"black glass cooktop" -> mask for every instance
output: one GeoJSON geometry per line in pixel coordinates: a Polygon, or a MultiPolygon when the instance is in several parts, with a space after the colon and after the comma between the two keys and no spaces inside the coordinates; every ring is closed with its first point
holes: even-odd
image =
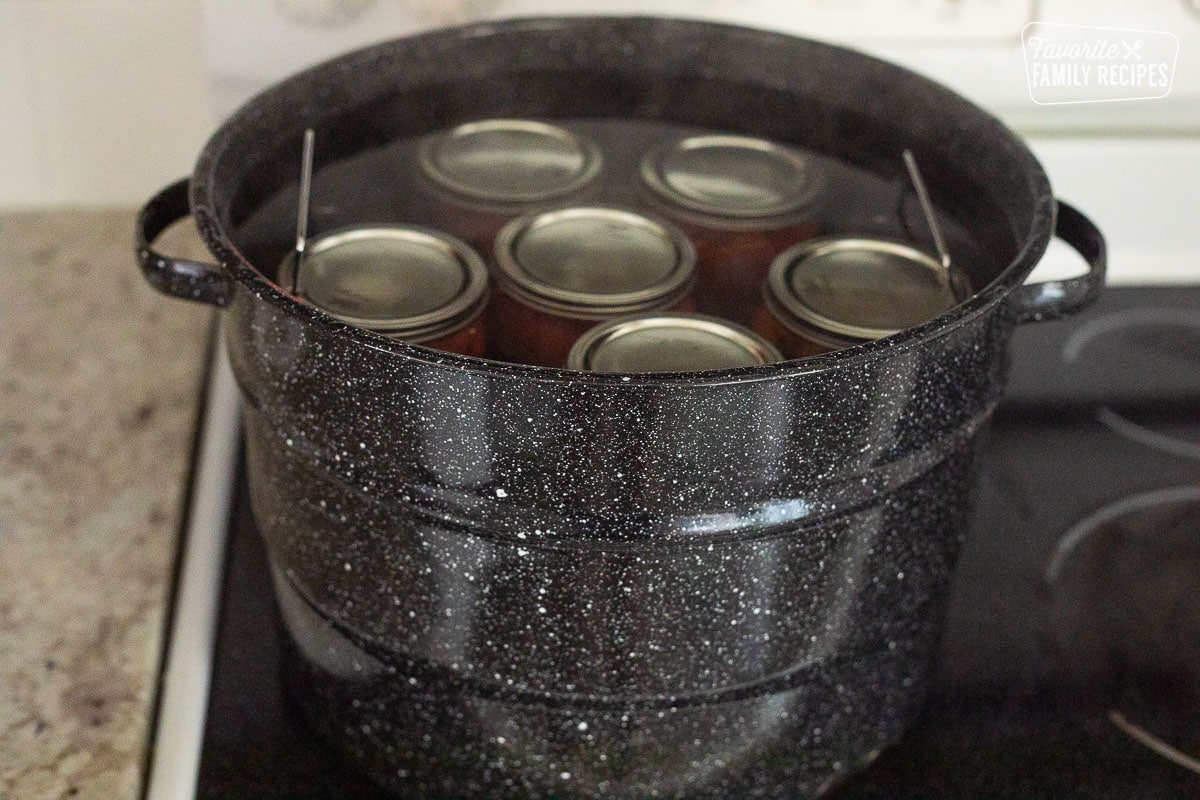
{"type": "MultiPolygon", "coordinates": [[[[1200,798],[1200,775],[1177,761],[1200,755],[1200,292],[1199,288],[1111,289],[1095,309],[1071,320],[1024,327],[1016,335],[1011,389],[982,443],[973,520],[960,563],[934,692],[918,724],[870,768],[832,793],[839,800],[867,798],[1006,798],[1200,798]]],[[[234,506],[213,679],[197,793],[207,800],[385,798],[383,791],[344,768],[289,705],[281,681],[281,628],[261,547],[241,480],[234,506]]]]}

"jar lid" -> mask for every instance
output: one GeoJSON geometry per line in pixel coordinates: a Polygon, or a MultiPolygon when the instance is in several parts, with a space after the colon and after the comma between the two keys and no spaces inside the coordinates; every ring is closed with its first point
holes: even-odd
{"type": "Polygon", "coordinates": [[[956,268],[948,269],[931,256],[906,245],[884,240],[864,239],[823,239],[806,242],[786,250],[771,264],[765,293],[777,316],[785,322],[790,317],[835,334],[861,340],[878,339],[924,323],[945,312],[971,294],[965,278],[956,268]]]}
{"type": "Polygon", "coordinates": [[[566,367],[591,372],[700,372],[706,369],[733,369],[739,367],[753,367],[784,360],[783,356],[765,339],[739,325],[701,314],[674,314],[648,313],[614,319],[598,325],[580,337],[566,359],[566,367]]]}
{"type": "Polygon", "coordinates": [[[778,350],[756,334],[742,327],[712,316],[677,313],[650,313],[619,318],[596,326],[577,340],[568,357],[567,368],[597,372],[646,373],[682,372],[729,369],[767,364],[783,360],[778,350]]]}
{"type": "Polygon", "coordinates": [[[448,132],[425,138],[420,147],[419,160],[423,174],[442,187],[477,200],[502,204],[538,202],[566,195],[589,183],[599,173],[602,158],[599,150],[591,141],[562,128],[535,120],[491,119],[462,124],[448,132]]]}
{"type": "Polygon", "coordinates": [[[665,222],[620,209],[597,207],[576,207],[527,215],[511,222],[498,233],[495,248],[498,278],[506,290],[534,307],[583,319],[597,319],[669,306],[690,289],[695,260],[695,249],[681,231],[665,222]]]}
{"type": "MultiPolygon", "coordinates": [[[[487,299],[487,270],[480,257],[466,244],[443,233],[413,226],[382,225],[337,230],[309,240],[298,281],[299,293],[317,307],[344,322],[409,341],[418,341],[447,333],[473,319],[487,299]]],[[[290,285],[295,266],[295,253],[280,268],[280,284],[290,285]]]]}
{"type": "Polygon", "coordinates": [[[643,181],[662,198],[671,203],[692,211],[733,220],[758,220],[790,215],[810,205],[823,184],[819,171],[809,156],[795,149],[762,139],[731,135],[702,135],[652,149],[643,160],[641,170],[643,181]]]}

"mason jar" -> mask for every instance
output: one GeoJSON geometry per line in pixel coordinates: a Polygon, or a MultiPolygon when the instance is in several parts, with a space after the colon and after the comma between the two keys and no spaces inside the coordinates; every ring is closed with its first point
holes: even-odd
{"type": "Polygon", "coordinates": [[[593,196],[603,163],[600,149],[586,137],[565,128],[540,121],[520,119],[488,119],[470,122],[424,138],[419,146],[418,160],[433,219],[439,227],[467,241],[483,253],[490,252],[496,235],[507,222],[525,213],[571,202],[580,203],[593,196]]]}
{"type": "Polygon", "coordinates": [[[296,276],[296,256],[293,252],[280,266],[279,283],[340,321],[411,343],[470,356],[483,356],[487,350],[487,337],[482,315],[488,299],[488,273],[480,256],[467,244],[442,232],[415,226],[377,225],[339,229],[310,239],[296,276]]]}
{"type": "Polygon", "coordinates": [[[762,139],[736,135],[698,135],[671,142],[649,150],[640,164],[646,206],[679,225],[694,243],[697,253],[697,283],[696,302],[698,310],[740,322],[748,322],[758,302],[760,286],[774,258],[784,249],[817,235],[816,210],[825,181],[823,171],[811,156],[799,150],[762,139]]]}
{"type": "Polygon", "coordinates": [[[576,207],[529,215],[513,221],[500,232],[495,246],[496,292],[489,315],[491,345],[498,358],[520,363],[561,367],[575,341],[596,323],[623,315],[658,310],[689,310],[696,251],[682,232],[668,223],[622,209],[606,207],[576,207]]]}
{"type": "Polygon", "coordinates": [[[948,268],[931,256],[906,244],[886,240],[845,238],[813,240],[788,249],[774,261],[762,290],[762,304],[756,312],[753,327],[760,335],[776,344],[789,360],[814,355],[885,337],[936,318],[970,296],[971,289],[965,275],[953,266],[948,268]]]}

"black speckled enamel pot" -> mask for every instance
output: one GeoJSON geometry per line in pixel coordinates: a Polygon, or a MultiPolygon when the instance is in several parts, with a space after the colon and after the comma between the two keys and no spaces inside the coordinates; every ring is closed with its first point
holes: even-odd
{"type": "MultiPolygon", "coordinates": [[[[964,516],[972,442],[1004,388],[1009,334],[1016,323],[1059,316],[1090,303],[1104,282],[1104,240],[1083,216],[1054,200],[1045,173],[1022,143],[991,116],[930,81],[858,53],[779,35],[687,21],[577,18],[492,24],[442,31],[372,47],[307,71],[255,98],[211,138],[192,177],[151,199],[139,221],[139,253],[148,281],[170,294],[225,306],[227,346],[247,402],[245,422],[253,506],[277,568],[276,585],[295,648],[291,677],[313,721],[371,773],[406,797],[797,797],[818,792],[898,735],[919,704],[934,652],[964,516]],[[302,130],[314,126],[325,162],[476,117],[598,117],[640,117],[719,128],[795,143],[886,174],[898,172],[902,148],[915,151],[938,205],[967,226],[996,266],[969,264],[976,296],[928,324],[879,341],[811,359],[721,373],[627,376],[513,366],[432,351],[344,325],[279,290],[256,264],[243,225],[294,183],[302,130]],[[150,249],[161,228],[191,212],[219,265],[180,262],[150,249]],[[1056,232],[1092,265],[1082,278],[1021,285],[1056,232]]],[[[286,232],[293,219],[281,210],[275,224],[286,232]]]]}

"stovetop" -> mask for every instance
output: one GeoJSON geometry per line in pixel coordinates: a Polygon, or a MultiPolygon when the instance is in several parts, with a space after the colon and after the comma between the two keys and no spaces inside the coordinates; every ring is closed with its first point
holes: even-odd
{"type": "MultiPolygon", "coordinates": [[[[1007,798],[1192,798],[1200,796],[1200,765],[1187,761],[1200,753],[1200,368],[1200,287],[1111,289],[1094,309],[1070,320],[1024,327],[1016,333],[1011,388],[981,444],[973,516],[956,579],[934,692],[915,728],[868,769],[832,793],[834,798],[1007,798]]],[[[382,790],[351,772],[315,736],[289,703],[281,680],[282,630],[271,589],[266,559],[250,510],[244,478],[235,490],[213,668],[196,796],[208,800],[386,798],[382,790]]]]}

